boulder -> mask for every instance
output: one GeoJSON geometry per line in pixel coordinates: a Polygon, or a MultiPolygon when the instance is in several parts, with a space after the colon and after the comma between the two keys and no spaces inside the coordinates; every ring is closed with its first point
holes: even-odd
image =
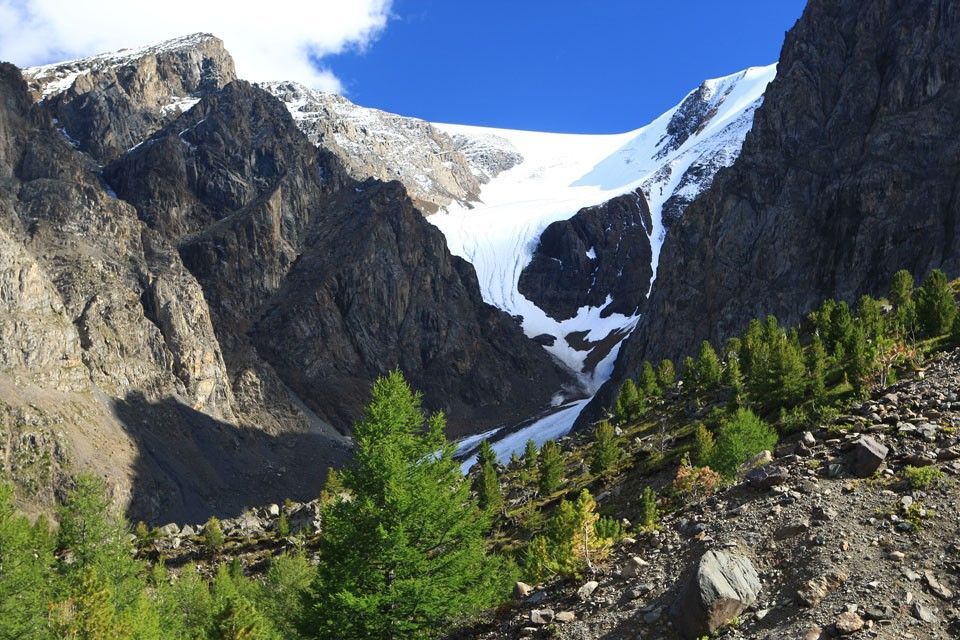
{"type": "Polygon", "coordinates": [[[596,590],[599,585],[597,581],[590,581],[581,586],[578,592],[578,596],[581,600],[585,601],[589,599],[596,590]]]}
{"type": "Polygon", "coordinates": [[[760,490],[768,490],[774,486],[782,484],[789,479],[789,472],[784,467],[778,466],[768,465],[755,468],[748,472],[745,477],[749,484],[753,487],[760,490]]]}
{"type": "Polygon", "coordinates": [[[711,635],[735,618],[756,601],[762,586],[756,570],[749,558],[733,550],[710,550],[703,555],[692,572],[685,580],[669,612],[674,626],[682,638],[694,640],[705,635],[711,635]]]}
{"type": "Polygon", "coordinates": [[[641,558],[635,556],[629,558],[624,564],[621,570],[621,575],[626,578],[639,577],[648,563],[641,558]]]}
{"type": "Polygon", "coordinates": [[[862,436],[854,446],[848,457],[848,465],[851,472],[858,477],[869,477],[879,469],[889,453],[889,449],[871,436],[862,436]]]}
{"type": "Polygon", "coordinates": [[[513,594],[517,600],[521,600],[533,593],[534,589],[531,585],[520,581],[515,583],[513,594]]]}
{"type": "Polygon", "coordinates": [[[535,609],[530,612],[530,619],[533,624],[540,625],[546,625],[553,622],[555,615],[553,609],[535,609]]]}

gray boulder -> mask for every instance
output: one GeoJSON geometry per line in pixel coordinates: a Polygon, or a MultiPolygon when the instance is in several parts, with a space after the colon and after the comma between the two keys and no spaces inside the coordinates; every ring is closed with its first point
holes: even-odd
{"type": "Polygon", "coordinates": [[[870,436],[862,436],[851,451],[848,458],[848,465],[851,472],[858,477],[869,477],[880,468],[889,452],[888,448],[870,436]]]}
{"type": "Polygon", "coordinates": [[[734,551],[722,550],[710,550],[702,556],[695,569],[687,578],[669,612],[673,625],[682,638],[691,640],[712,634],[735,618],[756,601],[762,587],[756,569],[747,557],[734,551]]]}

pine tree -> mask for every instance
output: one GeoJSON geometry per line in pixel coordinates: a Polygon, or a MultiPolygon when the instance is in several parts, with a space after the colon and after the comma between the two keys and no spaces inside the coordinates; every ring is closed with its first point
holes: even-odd
{"type": "Polygon", "coordinates": [[[913,300],[914,279],[911,273],[905,269],[901,269],[895,273],[891,281],[889,292],[889,297],[891,304],[898,308],[913,300]]]}
{"type": "Polygon", "coordinates": [[[318,546],[323,560],[310,590],[311,600],[303,627],[321,639],[402,638],[429,638],[440,632],[452,618],[470,615],[499,601],[510,579],[501,557],[487,552],[485,538],[490,521],[471,497],[470,488],[453,456],[454,448],[444,437],[444,415],[425,416],[420,393],[414,393],[398,371],[376,381],[362,419],[354,426],[355,448],[353,467],[343,472],[343,483],[354,499],[336,501],[323,509],[324,529],[318,546]]]}
{"type": "Polygon", "coordinates": [[[523,458],[525,468],[529,471],[533,471],[537,466],[539,452],[536,444],[534,440],[530,439],[526,443],[523,458]]]}
{"type": "Polygon", "coordinates": [[[648,361],[644,361],[641,370],[639,388],[646,397],[652,397],[659,396],[661,391],[653,365],[648,361]]]}
{"type": "Polygon", "coordinates": [[[707,427],[702,423],[698,423],[697,427],[694,434],[694,441],[692,453],[693,462],[698,466],[708,466],[712,460],[715,450],[715,441],[713,435],[707,427]]]}
{"type": "Polygon", "coordinates": [[[724,371],[724,383],[730,390],[730,407],[735,408],[743,406],[746,401],[746,391],[744,379],[740,366],[739,359],[732,351],[724,371]]]}
{"type": "Polygon", "coordinates": [[[867,340],[864,330],[857,324],[849,337],[845,350],[847,357],[845,372],[856,393],[861,397],[865,395],[869,386],[869,379],[876,369],[876,355],[867,340]]]}
{"type": "Polygon", "coordinates": [[[489,440],[482,440],[478,449],[477,463],[482,467],[487,464],[492,464],[495,468],[498,462],[497,456],[489,440]]]}
{"type": "Polygon", "coordinates": [[[563,461],[561,449],[557,443],[553,441],[547,441],[541,448],[539,456],[539,489],[541,494],[546,495],[552,494],[560,485],[563,472],[563,461]]]}
{"type": "Polygon", "coordinates": [[[866,295],[859,297],[857,308],[857,321],[865,332],[868,341],[875,341],[885,334],[885,330],[883,313],[880,301],[866,295]]]}
{"type": "Polygon", "coordinates": [[[621,455],[621,451],[616,440],[614,429],[608,421],[602,421],[596,426],[590,452],[591,458],[591,471],[595,474],[601,476],[608,475],[616,471],[621,455]]]}
{"type": "Polygon", "coordinates": [[[698,393],[706,393],[716,388],[719,384],[721,379],[722,371],[719,359],[711,344],[707,341],[703,341],[700,350],[696,365],[696,377],[698,393]]]}
{"type": "Polygon", "coordinates": [[[480,508],[486,511],[493,512],[499,510],[502,504],[502,495],[496,468],[492,462],[488,460],[481,467],[480,475],[478,479],[478,499],[480,508]]]}
{"type": "Polygon", "coordinates": [[[345,493],[345,489],[341,480],[340,476],[334,467],[328,467],[324,486],[319,497],[319,502],[321,506],[331,504],[337,500],[345,493]]]}
{"type": "Polygon", "coordinates": [[[596,512],[596,502],[588,490],[583,489],[574,503],[563,499],[547,524],[547,529],[544,539],[534,540],[534,556],[546,556],[543,560],[536,560],[540,565],[539,574],[552,574],[568,577],[579,577],[607,556],[612,545],[612,540],[597,535],[596,526],[600,516],[596,512]]]}
{"type": "Polygon", "coordinates": [[[950,286],[944,273],[938,269],[934,269],[926,278],[917,293],[917,314],[920,327],[925,335],[932,337],[939,336],[949,332],[952,327],[953,321],[957,314],[957,305],[950,286]]]}
{"type": "Polygon", "coordinates": [[[960,313],[958,313],[954,320],[951,332],[953,340],[955,344],[960,344],[960,313]]]}
{"type": "Polygon", "coordinates": [[[809,380],[809,386],[814,400],[818,402],[823,400],[825,396],[825,384],[827,361],[827,354],[819,334],[815,334],[812,340],[807,353],[807,372],[809,380]]]}
{"type": "Polygon", "coordinates": [[[616,402],[614,419],[621,424],[633,421],[639,418],[643,410],[643,400],[634,382],[631,378],[627,378],[622,385],[616,402]]]}
{"type": "Polygon", "coordinates": [[[669,389],[674,385],[676,378],[674,364],[670,359],[662,359],[657,368],[657,377],[659,385],[663,390],[669,389]]]}
{"type": "Polygon", "coordinates": [[[208,551],[212,554],[218,553],[223,546],[224,542],[224,535],[218,518],[211,516],[204,525],[202,533],[204,544],[208,551]]]}
{"type": "Polygon", "coordinates": [[[772,386],[770,402],[764,403],[775,409],[783,407],[796,405],[803,399],[806,389],[807,382],[805,365],[801,348],[795,341],[781,339],[778,345],[772,350],[773,354],[770,373],[772,386]]]}
{"type": "Polygon", "coordinates": [[[827,347],[831,351],[835,361],[842,362],[847,355],[846,346],[850,343],[852,334],[854,330],[854,323],[848,305],[844,300],[834,305],[830,318],[829,331],[824,339],[827,347]]]}
{"type": "Polygon", "coordinates": [[[52,598],[53,580],[53,543],[48,533],[30,525],[29,519],[15,512],[12,486],[0,483],[0,638],[44,638],[45,623],[42,615],[52,598]]]}
{"type": "Polygon", "coordinates": [[[765,345],[763,328],[759,319],[754,318],[749,323],[740,346],[739,359],[740,365],[743,372],[747,377],[748,381],[754,379],[757,368],[762,366],[765,345]]]}
{"type": "Polygon", "coordinates": [[[656,494],[650,486],[645,486],[643,490],[641,498],[640,521],[642,528],[649,531],[656,528],[659,518],[656,494]]]}
{"type": "Polygon", "coordinates": [[[764,450],[772,450],[778,439],[775,431],[751,411],[747,409],[739,409],[730,417],[722,421],[716,440],[715,450],[709,467],[728,477],[732,477],[743,463],[756,454],[764,450]]]}

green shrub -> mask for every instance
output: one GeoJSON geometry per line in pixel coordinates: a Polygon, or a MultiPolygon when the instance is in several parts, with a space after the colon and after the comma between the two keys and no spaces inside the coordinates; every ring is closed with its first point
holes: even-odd
{"type": "Polygon", "coordinates": [[[933,466],[916,467],[912,466],[907,466],[904,470],[904,475],[912,489],[921,490],[926,489],[942,481],[943,477],[943,472],[939,469],[933,466]]]}
{"type": "Polygon", "coordinates": [[[224,541],[224,535],[218,518],[211,516],[203,527],[202,535],[205,547],[212,553],[217,553],[223,547],[224,541]]]}
{"type": "Polygon", "coordinates": [[[776,432],[766,423],[748,409],[740,409],[722,422],[716,440],[716,448],[709,466],[725,476],[732,477],[743,463],[761,451],[774,448],[778,440],[776,432]]]}

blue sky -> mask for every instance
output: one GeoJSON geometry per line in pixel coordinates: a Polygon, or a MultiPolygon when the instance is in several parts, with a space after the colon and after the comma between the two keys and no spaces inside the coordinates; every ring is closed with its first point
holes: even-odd
{"type": "Polygon", "coordinates": [[[656,0],[486,0],[478,3],[453,0],[393,0],[391,19],[377,39],[364,49],[323,58],[323,64],[337,73],[349,98],[359,104],[436,121],[567,132],[620,132],[641,126],[671,107],[704,79],[776,61],[786,32],[801,14],[805,3],[800,0],[656,0]]]}

